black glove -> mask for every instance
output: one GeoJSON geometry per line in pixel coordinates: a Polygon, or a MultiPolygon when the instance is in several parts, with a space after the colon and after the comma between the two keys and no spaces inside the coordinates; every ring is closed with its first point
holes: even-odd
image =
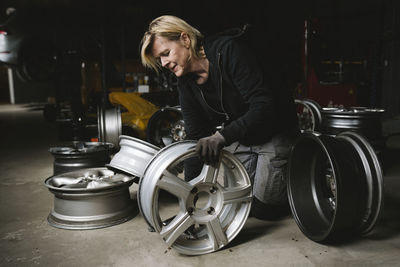
{"type": "Polygon", "coordinates": [[[197,143],[195,151],[202,160],[208,165],[214,164],[218,162],[221,149],[224,147],[225,143],[225,139],[218,131],[213,135],[208,137],[202,138],[197,143]]]}

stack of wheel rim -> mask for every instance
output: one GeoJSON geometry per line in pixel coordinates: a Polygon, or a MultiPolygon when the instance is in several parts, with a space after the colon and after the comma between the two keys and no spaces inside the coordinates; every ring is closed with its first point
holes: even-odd
{"type": "Polygon", "coordinates": [[[322,120],[320,131],[322,133],[330,135],[336,135],[345,131],[354,131],[359,133],[366,137],[377,152],[382,150],[385,144],[385,139],[382,132],[382,124],[381,120],[384,113],[384,109],[377,109],[361,107],[351,107],[349,108],[324,108],[321,110],[322,120]]]}
{"type": "Polygon", "coordinates": [[[380,216],[383,205],[383,176],[380,164],[374,151],[367,140],[358,133],[349,131],[340,133],[336,136],[322,135],[315,133],[304,133],[297,141],[293,147],[289,161],[288,172],[288,191],[290,204],[294,218],[302,232],[310,239],[317,242],[328,242],[344,240],[354,236],[364,235],[372,231],[380,216]]]}
{"type": "MultiPolygon", "coordinates": [[[[71,148],[53,148],[52,152],[58,155],[58,164],[55,164],[55,175],[46,179],[45,184],[54,196],[54,206],[48,217],[48,221],[53,227],[75,230],[81,230],[102,228],[118,224],[127,221],[135,216],[135,206],[130,198],[129,187],[142,175],[147,164],[160,148],[136,138],[120,135],[120,151],[114,155],[110,163],[103,163],[106,167],[92,168],[87,168],[93,165],[98,165],[99,161],[86,162],[80,153],[72,153],[78,148],[82,150],[88,150],[95,155],[101,150],[91,142],[87,143],[78,142],[75,150],[71,148]]],[[[95,143],[99,144],[107,144],[107,147],[112,147],[112,143],[95,143]]]]}

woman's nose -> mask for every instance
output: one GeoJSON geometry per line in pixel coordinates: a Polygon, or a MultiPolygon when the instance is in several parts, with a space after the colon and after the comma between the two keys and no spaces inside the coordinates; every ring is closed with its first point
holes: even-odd
{"type": "Polygon", "coordinates": [[[161,57],[160,61],[161,59],[161,64],[164,68],[168,63],[168,60],[164,57],[161,57]]]}

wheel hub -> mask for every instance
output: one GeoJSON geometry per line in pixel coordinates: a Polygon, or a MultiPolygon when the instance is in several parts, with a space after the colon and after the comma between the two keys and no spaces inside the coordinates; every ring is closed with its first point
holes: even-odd
{"type": "Polygon", "coordinates": [[[222,207],[221,203],[223,200],[223,194],[221,189],[217,186],[212,184],[204,183],[205,184],[198,185],[193,188],[187,200],[187,211],[193,218],[197,223],[204,223],[219,215],[221,211],[222,207]]]}

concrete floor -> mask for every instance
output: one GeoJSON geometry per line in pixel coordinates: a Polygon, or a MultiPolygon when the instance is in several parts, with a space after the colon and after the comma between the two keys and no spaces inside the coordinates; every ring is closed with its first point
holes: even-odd
{"type": "MultiPolygon", "coordinates": [[[[338,245],[324,245],[311,241],[302,234],[292,217],[275,222],[265,221],[249,218],[239,235],[224,249],[210,254],[199,256],[182,256],[172,249],[168,249],[158,234],[149,232],[143,217],[139,214],[130,221],[114,226],[101,229],[80,231],[64,230],[50,226],[47,221],[47,216],[53,206],[53,196],[44,185],[43,181],[53,173],[53,158],[47,149],[58,145],[56,125],[45,121],[42,116],[42,111],[26,105],[0,105],[0,134],[1,140],[0,169],[2,173],[0,180],[0,266],[173,266],[400,266],[400,136],[394,136],[388,139],[387,144],[390,148],[384,163],[385,169],[385,206],[381,220],[370,235],[338,245]]],[[[130,189],[133,196],[138,187],[135,183],[130,189]]]]}

